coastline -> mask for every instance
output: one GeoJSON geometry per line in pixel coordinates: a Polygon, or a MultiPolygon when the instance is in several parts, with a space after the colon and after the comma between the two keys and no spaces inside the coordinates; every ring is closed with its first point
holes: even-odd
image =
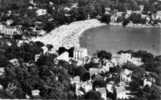
{"type": "MultiPolygon", "coordinates": [[[[128,23],[126,27],[133,28],[161,28],[161,25],[151,26],[153,25],[147,24],[137,24],[129,23],[129,25],[128,23]]],[[[122,23],[118,23],[112,22],[108,25],[115,26],[122,26],[122,23]]]]}
{"type": "MultiPolygon", "coordinates": [[[[68,49],[74,46],[74,47],[79,48],[80,48],[80,41],[79,39],[85,31],[89,29],[103,26],[107,25],[108,24],[102,23],[98,20],[96,19],[88,19],[90,20],[77,21],[67,25],[63,25],[59,27],[54,29],[49,33],[45,35],[40,37],[33,38],[30,40],[36,41],[40,41],[44,43],[45,44],[52,44],[54,47],[53,51],[56,51],[58,48],[63,46],[64,47],[68,49]]],[[[160,26],[143,25],[139,24],[135,24],[129,23],[130,24],[125,27],[138,28],[160,28],[160,26]]],[[[114,26],[122,26],[122,24],[120,23],[111,23],[108,25],[114,26]]]]}
{"type": "Polygon", "coordinates": [[[35,38],[33,38],[30,40],[36,41],[40,41],[44,43],[45,44],[52,44],[54,47],[54,51],[58,49],[58,48],[62,46],[67,48],[67,49],[74,46],[74,47],[78,48],[80,47],[79,40],[80,37],[84,32],[85,31],[89,29],[98,27],[106,25],[107,24],[102,23],[96,19],[89,19],[91,20],[87,20],[74,22],[68,25],[63,25],[53,30],[49,33],[43,36],[35,38]]]}

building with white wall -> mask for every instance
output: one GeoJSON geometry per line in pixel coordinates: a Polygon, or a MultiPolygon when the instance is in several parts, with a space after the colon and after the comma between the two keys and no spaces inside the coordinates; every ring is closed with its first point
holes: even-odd
{"type": "Polygon", "coordinates": [[[120,80],[126,82],[131,82],[132,80],[131,75],[132,77],[132,71],[128,69],[124,69],[121,73],[120,76],[120,80]]]}
{"type": "Polygon", "coordinates": [[[77,48],[74,50],[73,59],[77,61],[78,61],[78,63],[84,64],[88,61],[86,61],[88,56],[88,50],[85,48],[77,48]]]}

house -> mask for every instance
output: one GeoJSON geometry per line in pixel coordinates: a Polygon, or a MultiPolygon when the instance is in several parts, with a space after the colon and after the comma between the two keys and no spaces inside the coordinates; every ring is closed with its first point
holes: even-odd
{"type": "Polygon", "coordinates": [[[21,35],[22,33],[22,31],[20,27],[12,27],[8,26],[8,27],[4,25],[0,24],[0,33],[4,35],[9,35],[7,36],[13,37],[13,35],[21,35]]]}
{"type": "Polygon", "coordinates": [[[133,64],[137,66],[141,66],[143,63],[141,58],[133,57],[129,60],[132,64],[133,64]]]}
{"type": "Polygon", "coordinates": [[[146,79],[143,80],[143,85],[144,87],[147,86],[151,87],[152,86],[152,82],[150,80],[146,79]]]}
{"type": "Polygon", "coordinates": [[[0,24],[0,31],[2,31],[4,27],[4,25],[0,24]]]}
{"type": "Polygon", "coordinates": [[[156,19],[161,20],[161,11],[157,11],[156,15],[156,19]]]}
{"type": "Polygon", "coordinates": [[[152,76],[150,72],[147,72],[146,71],[145,76],[143,80],[143,85],[144,87],[147,86],[151,87],[152,85],[152,84],[156,82],[156,79],[152,76]]]}
{"type": "Polygon", "coordinates": [[[106,87],[106,81],[103,79],[105,78],[100,75],[95,75],[93,81],[93,87],[95,88],[102,87],[106,87]]]}
{"type": "Polygon", "coordinates": [[[111,61],[115,67],[116,66],[119,65],[120,56],[118,55],[113,55],[111,61]]]}
{"type": "Polygon", "coordinates": [[[69,11],[72,9],[69,7],[64,7],[64,11],[70,12],[69,11]]]}
{"type": "Polygon", "coordinates": [[[43,50],[43,54],[47,53],[48,52],[48,48],[45,46],[41,47],[43,50]]]}
{"type": "Polygon", "coordinates": [[[130,60],[131,60],[132,55],[129,53],[122,53],[118,56],[120,56],[119,61],[118,63],[120,64],[118,65],[122,65],[126,63],[130,60]]]}
{"type": "Polygon", "coordinates": [[[49,1],[49,5],[52,6],[55,4],[51,1],[49,1]]]}
{"type": "Polygon", "coordinates": [[[73,3],[71,7],[72,8],[78,8],[78,3],[73,3]]]}
{"type": "Polygon", "coordinates": [[[17,67],[21,66],[20,65],[19,60],[15,58],[8,61],[14,66],[17,67]]]}
{"type": "Polygon", "coordinates": [[[92,90],[93,89],[91,81],[87,81],[85,82],[80,82],[75,84],[76,86],[75,91],[77,96],[85,95],[83,94],[86,93],[92,90]]]}
{"type": "Polygon", "coordinates": [[[5,68],[4,67],[0,67],[0,76],[4,75],[5,72],[5,68]]]}
{"type": "Polygon", "coordinates": [[[77,61],[82,61],[82,64],[85,64],[86,63],[86,59],[88,56],[88,50],[85,48],[76,48],[74,51],[73,55],[73,59],[77,61]]]}
{"type": "Polygon", "coordinates": [[[103,72],[104,73],[109,72],[110,68],[109,66],[104,66],[100,69],[100,73],[103,72]]]}
{"type": "Polygon", "coordinates": [[[7,26],[9,26],[15,21],[11,20],[7,20],[6,23],[7,26]]]}
{"type": "Polygon", "coordinates": [[[80,96],[84,95],[84,92],[80,89],[80,85],[78,84],[76,84],[75,87],[75,92],[76,96],[80,96]]]}
{"type": "Polygon", "coordinates": [[[37,62],[41,55],[42,54],[36,54],[35,57],[34,61],[37,62]]]}
{"type": "Polygon", "coordinates": [[[0,84],[0,90],[3,90],[4,89],[3,85],[0,84]]]}
{"type": "Polygon", "coordinates": [[[154,20],[161,20],[161,11],[157,11],[157,12],[151,15],[153,21],[154,20]]]}
{"type": "Polygon", "coordinates": [[[114,64],[109,60],[107,60],[103,63],[105,63],[100,70],[102,71],[100,72],[109,72],[110,68],[114,67],[114,64]]]}
{"type": "Polygon", "coordinates": [[[120,82],[119,86],[116,86],[116,90],[117,94],[116,96],[117,100],[128,100],[134,96],[130,95],[131,92],[128,90],[126,90],[125,86],[127,85],[123,82],[120,82]]]}
{"type": "Polygon", "coordinates": [[[115,92],[114,91],[113,89],[114,85],[113,82],[110,82],[106,84],[106,90],[111,93],[115,92]]]}
{"type": "Polygon", "coordinates": [[[31,91],[32,95],[33,96],[39,96],[40,92],[40,90],[33,90],[31,91]]]}
{"type": "Polygon", "coordinates": [[[72,78],[71,79],[71,84],[79,84],[80,82],[80,76],[76,76],[72,78]]]}
{"type": "Polygon", "coordinates": [[[0,39],[0,50],[1,52],[5,52],[5,50],[7,47],[12,45],[11,41],[7,39],[1,38],[0,39]]]}
{"type": "Polygon", "coordinates": [[[36,2],[35,4],[34,0],[29,0],[29,3],[33,5],[34,6],[36,6],[36,2]]]}
{"type": "Polygon", "coordinates": [[[47,10],[45,9],[38,9],[36,12],[37,16],[47,15],[45,14],[47,14],[47,10]]]}
{"type": "Polygon", "coordinates": [[[121,72],[120,76],[120,80],[128,83],[132,81],[131,77],[132,75],[132,71],[128,69],[125,69],[121,72]]]}
{"type": "Polygon", "coordinates": [[[111,22],[114,22],[112,23],[116,22],[118,17],[115,15],[111,15],[111,22]]]}
{"type": "Polygon", "coordinates": [[[82,82],[81,86],[84,90],[86,93],[92,90],[93,89],[92,84],[92,82],[90,81],[85,81],[87,82],[82,82]]]}
{"type": "Polygon", "coordinates": [[[143,12],[144,8],[144,5],[139,5],[140,11],[141,12],[143,12]]]}
{"type": "Polygon", "coordinates": [[[96,74],[100,73],[100,69],[98,68],[90,68],[89,70],[90,76],[92,76],[96,74]]]}
{"type": "Polygon", "coordinates": [[[69,57],[69,53],[68,52],[64,52],[64,53],[57,57],[57,60],[63,60],[69,62],[70,58],[69,57]]]}
{"type": "Polygon", "coordinates": [[[97,90],[101,95],[101,97],[105,100],[107,100],[106,88],[96,88],[96,92],[97,90]]]}
{"type": "Polygon", "coordinates": [[[130,60],[132,56],[131,53],[121,53],[120,57],[121,55],[121,59],[130,60]]]}
{"type": "Polygon", "coordinates": [[[116,100],[116,90],[114,85],[114,81],[110,81],[110,82],[106,84],[106,88],[107,92],[105,93],[107,93],[107,97],[111,100],[112,98],[112,100],[116,100]]]}
{"type": "Polygon", "coordinates": [[[91,62],[95,63],[99,63],[99,58],[95,57],[92,57],[91,60],[91,62]]]}
{"type": "Polygon", "coordinates": [[[109,11],[107,12],[111,11],[111,8],[110,7],[106,7],[105,10],[105,11],[109,11]]]}
{"type": "Polygon", "coordinates": [[[132,12],[131,10],[127,10],[125,15],[125,19],[129,18],[131,16],[132,12]]]}
{"type": "Polygon", "coordinates": [[[77,60],[82,59],[88,56],[88,52],[86,48],[78,48],[74,50],[74,57],[72,58],[75,58],[77,60]]]}
{"type": "Polygon", "coordinates": [[[135,65],[138,66],[142,65],[143,63],[141,58],[136,57],[132,57],[132,54],[130,53],[121,53],[120,55],[119,64],[121,65],[125,63],[130,62],[135,65]]]}
{"type": "Polygon", "coordinates": [[[133,97],[131,95],[127,95],[131,92],[129,91],[124,91],[120,92],[117,92],[117,98],[116,96],[117,100],[129,100],[129,98],[133,97]]]}
{"type": "Polygon", "coordinates": [[[105,14],[110,14],[111,8],[107,7],[105,9],[105,14]]]}
{"type": "Polygon", "coordinates": [[[31,97],[27,94],[25,95],[26,99],[30,99],[31,97]]]}

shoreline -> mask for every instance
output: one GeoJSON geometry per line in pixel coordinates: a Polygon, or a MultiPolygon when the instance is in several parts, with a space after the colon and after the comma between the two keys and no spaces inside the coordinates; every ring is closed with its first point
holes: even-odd
{"type": "MultiPolygon", "coordinates": [[[[74,46],[74,47],[79,48],[80,48],[80,40],[79,40],[83,33],[87,30],[98,27],[105,26],[108,24],[102,23],[98,20],[96,19],[88,19],[90,20],[77,21],[67,25],[63,25],[59,27],[54,29],[49,33],[45,35],[40,37],[33,38],[30,40],[36,41],[40,41],[44,43],[45,44],[52,44],[54,46],[53,51],[56,51],[58,48],[63,46],[64,47],[68,49],[74,46]]],[[[156,28],[160,26],[155,27],[155,26],[140,25],[136,24],[130,24],[125,27],[138,28],[154,28],[152,27],[156,28]]],[[[122,24],[120,23],[111,23],[108,25],[113,26],[122,26],[122,24]]]]}
{"type": "MultiPolygon", "coordinates": [[[[161,28],[161,25],[151,26],[153,25],[147,24],[138,24],[128,23],[130,24],[126,24],[128,25],[124,27],[133,28],[161,28]]],[[[109,24],[109,25],[114,26],[122,26],[122,23],[118,23],[112,22],[110,23],[109,24]]]]}
{"type": "Polygon", "coordinates": [[[58,49],[58,48],[62,46],[68,49],[73,46],[77,48],[81,48],[80,47],[79,39],[82,34],[87,30],[92,28],[101,27],[99,26],[104,26],[107,24],[102,23],[96,19],[89,19],[91,20],[87,20],[74,22],[68,25],[63,25],[51,31],[50,33],[40,37],[34,38],[33,38],[30,40],[36,41],[40,41],[44,43],[45,44],[52,44],[54,47],[54,51],[58,49]]]}

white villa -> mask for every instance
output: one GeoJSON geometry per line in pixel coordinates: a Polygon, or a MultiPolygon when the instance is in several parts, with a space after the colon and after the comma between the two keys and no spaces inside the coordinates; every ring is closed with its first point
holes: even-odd
{"type": "Polygon", "coordinates": [[[86,61],[88,56],[88,50],[85,48],[76,48],[74,51],[74,55],[73,59],[75,60],[80,64],[84,64],[88,61],[86,61]]]}
{"type": "Polygon", "coordinates": [[[132,71],[128,69],[124,69],[121,73],[120,76],[120,80],[128,83],[132,81],[131,77],[132,73],[132,71]]]}
{"type": "Polygon", "coordinates": [[[0,33],[6,35],[12,36],[18,34],[20,35],[22,33],[20,28],[16,27],[7,27],[4,25],[0,24],[0,33]]]}
{"type": "Polygon", "coordinates": [[[112,58],[112,63],[113,61],[115,65],[122,65],[128,62],[129,62],[137,66],[141,66],[143,64],[142,59],[137,57],[133,57],[131,53],[122,53],[118,55],[117,56],[117,57],[112,58]]]}

